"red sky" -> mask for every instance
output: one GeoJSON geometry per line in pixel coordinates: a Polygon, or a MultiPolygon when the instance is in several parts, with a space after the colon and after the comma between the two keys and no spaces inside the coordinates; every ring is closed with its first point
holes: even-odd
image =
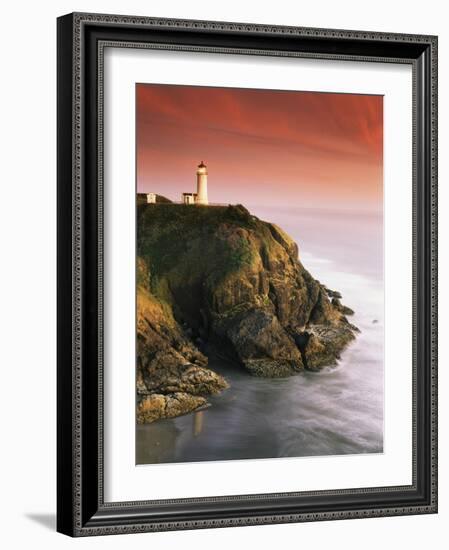
{"type": "Polygon", "coordinates": [[[139,192],[156,192],[178,201],[182,191],[196,191],[195,167],[202,159],[208,166],[209,201],[262,205],[355,208],[381,210],[383,187],[383,97],[379,96],[306,92],[143,84],[136,86],[137,146],[137,186],[139,192]]]}

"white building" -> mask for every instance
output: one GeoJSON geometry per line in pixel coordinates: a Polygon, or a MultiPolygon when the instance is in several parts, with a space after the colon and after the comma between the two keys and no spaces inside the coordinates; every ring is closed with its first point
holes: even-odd
{"type": "Polygon", "coordinates": [[[197,172],[197,191],[196,204],[207,205],[209,204],[208,198],[207,185],[207,168],[205,164],[201,161],[202,162],[198,165],[197,172]]]}
{"type": "Polygon", "coordinates": [[[208,199],[207,182],[207,166],[201,161],[197,168],[196,174],[197,176],[197,193],[186,192],[182,193],[181,200],[183,204],[189,204],[208,205],[209,203],[208,199]]]}
{"type": "Polygon", "coordinates": [[[182,193],[182,203],[188,205],[197,203],[196,202],[197,193],[192,193],[184,192],[186,193],[182,193]]]}
{"type": "MultiPolygon", "coordinates": [[[[208,205],[209,203],[208,199],[207,178],[208,174],[206,165],[202,161],[197,167],[196,173],[197,181],[197,192],[182,192],[181,199],[182,204],[191,205],[208,205]]],[[[153,204],[157,202],[157,197],[156,193],[146,193],[146,202],[149,204],[153,204]]]]}

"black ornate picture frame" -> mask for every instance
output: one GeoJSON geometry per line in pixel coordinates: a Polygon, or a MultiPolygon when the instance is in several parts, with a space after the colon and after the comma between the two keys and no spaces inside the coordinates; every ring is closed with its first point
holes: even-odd
{"type": "Polygon", "coordinates": [[[80,536],[340,519],[431,513],[437,513],[437,40],[435,36],[413,35],[171,19],[77,13],[58,18],[58,169],[58,426],[58,462],[57,531],[72,536],[80,536]],[[411,485],[352,489],[193,498],[154,500],[150,492],[146,501],[105,503],[103,472],[103,199],[103,57],[105,44],[124,47],[213,52],[225,55],[243,54],[410,64],[413,72],[413,267],[413,396],[413,481],[411,485]]]}

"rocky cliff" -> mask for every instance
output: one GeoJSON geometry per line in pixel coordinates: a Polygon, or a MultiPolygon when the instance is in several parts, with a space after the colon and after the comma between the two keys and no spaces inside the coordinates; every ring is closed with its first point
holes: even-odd
{"type": "Polygon", "coordinates": [[[286,377],[307,368],[312,370],[335,364],[343,348],[352,340],[357,329],[346,318],[352,311],[341,303],[339,293],[328,289],[313,278],[300,262],[297,245],[281,228],[252,216],[242,205],[223,207],[197,207],[173,204],[143,204],[138,206],[137,267],[137,366],[138,422],[149,422],[158,418],[171,417],[207,406],[207,395],[220,392],[228,386],[224,378],[207,368],[207,354],[217,353],[239,364],[255,376],[286,377]]]}

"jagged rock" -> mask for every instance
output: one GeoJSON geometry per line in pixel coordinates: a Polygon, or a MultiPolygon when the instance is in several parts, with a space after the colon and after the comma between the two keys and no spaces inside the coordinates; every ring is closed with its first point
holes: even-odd
{"type": "Polygon", "coordinates": [[[326,287],[325,286],[325,290],[328,295],[330,298],[334,298],[341,299],[342,297],[341,293],[337,291],[332,290],[326,287]]]}
{"type": "Polygon", "coordinates": [[[207,401],[204,397],[198,396],[193,396],[187,393],[180,392],[176,392],[168,395],[154,393],[140,398],[137,408],[137,422],[140,424],[153,422],[155,420],[163,418],[173,418],[191,412],[207,405],[207,401]]]}
{"type": "Polygon", "coordinates": [[[293,339],[284,329],[277,318],[272,312],[261,309],[251,309],[222,317],[218,317],[213,324],[214,329],[221,338],[225,338],[228,344],[232,348],[238,359],[251,373],[258,376],[279,377],[288,376],[303,369],[303,364],[301,354],[293,339]]]}
{"type": "Polygon", "coordinates": [[[237,362],[253,375],[274,377],[293,375],[304,368],[315,369],[334,364],[345,346],[352,340],[357,329],[345,319],[352,311],[341,303],[341,293],[329,289],[313,278],[301,263],[296,243],[278,226],[262,221],[240,205],[224,207],[193,208],[173,204],[143,205],[138,206],[137,270],[138,292],[138,364],[137,391],[152,412],[143,417],[162,415],[161,398],[150,400],[151,395],[165,396],[179,394],[204,398],[228,387],[224,378],[208,369],[204,350],[212,349],[237,362]]]}
{"type": "Polygon", "coordinates": [[[327,349],[322,340],[315,334],[310,332],[306,332],[306,343],[302,351],[307,370],[315,370],[323,366],[331,366],[336,364],[336,356],[327,349]]]}
{"type": "Polygon", "coordinates": [[[208,359],[191,342],[173,316],[171,308],[159,300],[144,287],[145,282],[151,280],[149,271],[143,261],[139,258],[137,278],[138,282],[137,295],[137,382],[136,387],[139,401],[137,415],[139,423],[150,422],[158,418],[166,418],[184,414],[207,404],[205,396],[218,393],[228,387],[226,380],[218,374],[207,368],[208,359]]]}
{"type": "Polygon", "coordinates": [[[228,387],[227,382],[222,377],[211,370],[201,366],[197,366],[187,362],[183,356],[172,349],[168,348],[156,352],[147,363],[142,363],[141,368],[142,377],[146,390],[161,393],[182,392],[186,392],[192,395],[215,394],[228,387]]]}
{"type": "Polygon", "coordinates": [[[336,309],[344,315],[354,315],[354,311],[350,308],[342,304],[339,298],[333,297],[335,298],[332,298],[331,302],[335,309],[336,309]]]}
{"type": "Polygon", "coordinates": [[[336,365],[342,351],[355,337],[354,333],[358,331],[357,328],[346,321],[342,321],[339,325],[317,325],[311,326],[305,331],[296,334],[296,341],[301,351],[305,368],[309,370],[316,370],[326,366],[331,366],[336,365]]]}

